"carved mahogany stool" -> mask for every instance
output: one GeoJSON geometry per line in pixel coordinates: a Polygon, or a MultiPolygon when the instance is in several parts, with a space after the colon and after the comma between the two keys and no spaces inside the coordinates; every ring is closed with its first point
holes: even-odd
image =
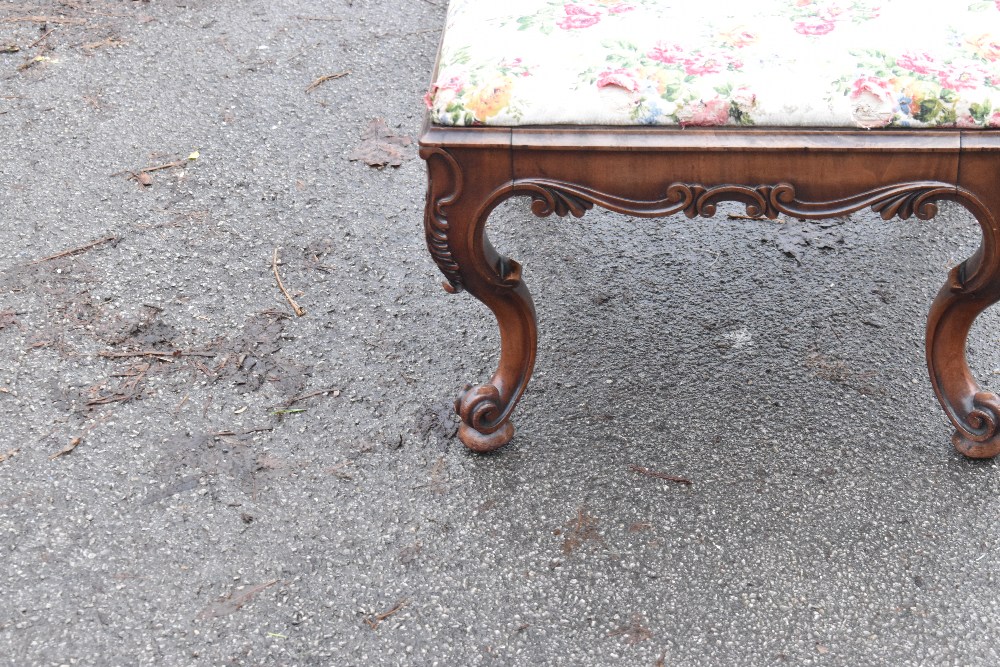
{"type": "Polygon", "coordinates": [[[533,371],[537,337],[534,307],[517,262],[496,252],[483,232],[489,214],[500,202],[514,196],[530,196],[535,215],[581,216],[595,204],[633,217],[712,216],[720,200],[742,201],[749,215],[811,219],[841,216],[869,207],[884,217],[932,219],[941,200],[957,201],[976,217],[984,232],[981,247],[952,271],[931,307],[925,337],[932,386],[956,430],[952,442],[966,457],[987,458],[1000,454],[1000,397],[979,388],[965,360],[966,337],[976,316],[1000,298],[1000,20],[1000,2],[967,0],[945,5],[927,0],[785,0],[672,2],[668,0],[451,0],[433,83],[426,99],[430,113],[419,145],[430,174],[425,221],[428,246],[452,293],[464,288],[494,311],[502,334],[499,368],[487,384],[465,388],[455,404],[462,420],[458,435],[470,449],[489,452],[513,437],[510,416],[533,371]]]}

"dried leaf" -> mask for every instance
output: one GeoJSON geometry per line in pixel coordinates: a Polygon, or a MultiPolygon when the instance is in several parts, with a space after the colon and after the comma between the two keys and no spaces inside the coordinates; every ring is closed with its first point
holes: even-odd
{"type": "Polygon", "coordinates": [[[566,524],[568,530],[564,538],[563,547],[564,554],[569,555],[586,544],[591,543],[603,544],[604,540],[597,528],[599,521],[582,507],[578,511],[577,517],[566,524]]]}
{"type": "Polygon", "coordinates": [[[147,187],[153,185],[153,179],[148,173],[144,172],[140,172],[136,175],[135,180],[141,185],[147,187]]]}
{"type": "Polygon", "coordinates": [[[0,54],[11,54],[16,53],[20,51],[20,47],[15,44],[8,44],[10,45],[0,46],[0,54]]]}
{"type": "Polygon", "coordinates": [[[362,143],[352,153],[349,158],[352,161],[362,161],[370,166],[381,168],[387,166],[397,167],[401,166],[402,162],[410,157],[409,151],[403,150],[412,144],[412,140],[409,136],[397,135],[388,127],[383,119],[373,119],[362,134],[362,143]]]}
{"type": "Polygon", "coordinates": [[[200,151],[196,150],[189,154],[189,155],[186,160],[193,161],[199,159],[200,155],[200,151]]]}

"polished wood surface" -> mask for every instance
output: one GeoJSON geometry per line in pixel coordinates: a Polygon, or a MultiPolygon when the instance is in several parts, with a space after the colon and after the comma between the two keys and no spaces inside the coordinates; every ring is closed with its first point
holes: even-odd
{"type": "Polygon", "coordinates": [[[454,128],[426,126],[421,139],[421,155],[428,163],[429,184],[425,220],[428,246],[451,291],[466,290],[487,305],[497,318],[502,339],[499,367],[487,383],[463,390],[455,404],[462,421],[458,437],[474,451],[489,451],[504,445],[514,436],[510,416],[530,378],[536,354],[537,328],[533,304],[517,262],[497,254],[485,234],[485,223],[495,206],[513,196],[529,197],[535,215],[582,216],[595,205],[635,217],[659,217],[682,213],[690,217],[714,215],[719,201],[743,202],[749,216],[823,219],[870,208],[884,217],[932,219],[939,201],[957,201],[974,215],[983,229],[983,243],[974,255],[953,269],[931,307],[926,340],[928,366],[934,391],[956,429],[952,442],[966,457],[989,458],[1000,454],[1000,398],[980,388],[970,372],[965,353],[967,335],[978,314],[1000,299],[1000,200],[996,174],[1000,159],[1000,132],[947,130],[699,129],[578,127],[454,128]]]}

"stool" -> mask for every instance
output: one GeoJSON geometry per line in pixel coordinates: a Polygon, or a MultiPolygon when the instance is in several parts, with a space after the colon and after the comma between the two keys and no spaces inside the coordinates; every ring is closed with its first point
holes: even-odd
{"type": "Polygon", "coordinates": [[[984,233],[978,251],[952,270],[931,307],[926,332],[926,354],[933,389],[956,431],[952,442],[964,456],[987,459],[1000,453],[1000,398],[978,387],[965,358],[966,337],[976,316],[1000,297],[1000,1],[943,4],[924,0],[785,0],[672,2],[668,0],[507,0],[501,3],[451,0],[433,82],[425,100],[430,111],[419,143],[429,178],[425,217],[426,243],[451,292],[466,290],[493,310],[501,330],[500,366],[487,384],[466,387],[456,402],[462,443],[476,451],[493,451],[513,438],[510,417],[531,376],[538,342],[535,311],[518,262],[497,253],[483,231],[490,212],[508,197],[527,196],[536,215],[582,216],[595,205],[634,217],[712,216],[721,200],[741,201],[751,217],[818,219],[841,216],[869,207],[885,218],[933,218],[940,200],[958,202],[976,217],[984,233]]]}

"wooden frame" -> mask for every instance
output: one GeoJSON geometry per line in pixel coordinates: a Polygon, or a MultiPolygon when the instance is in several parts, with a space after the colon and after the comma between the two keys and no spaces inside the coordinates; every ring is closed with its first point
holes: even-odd
{"type": "Polygon", "coordinates": [[[486,384],[465,388],[456,402],[462,443],[476,451],[491,451],[509,442],[514,432],[510,417],[531,376],[536,352],[537,330],[534,307],[517,261],[497,254],[485,234],[486,219],[499,203],[513,196],[530,196],[535,215],[581,216],[595,205],[635,217],[661,217],[683,212],[689,217],[714,215],[719,201],[734,200],[745,204],[748,215],[816,219],[839,216],[870,207],[886,220],[893,217],[931,219],[940,200],[956,201],[966,207],[980,223],[984,237],[978,251],[952,270],[931,307],[926,332],[927,360],[933,389],[956,430],[952,441],[960,453],[973,458],[991,458],[1000,453],[1000,398],[978,387],[965,356],[966,337],[976,316],[1000,298],[1000,169],[1000,132],[947,130],[699,129],[623,127],[452,128],[426,125],[419,144],[430,175],[424,224],[430,253],[447,279],[446,290],[466,290],[491,308],[500,326],[501,352],[498,369],[486,384]]]}

